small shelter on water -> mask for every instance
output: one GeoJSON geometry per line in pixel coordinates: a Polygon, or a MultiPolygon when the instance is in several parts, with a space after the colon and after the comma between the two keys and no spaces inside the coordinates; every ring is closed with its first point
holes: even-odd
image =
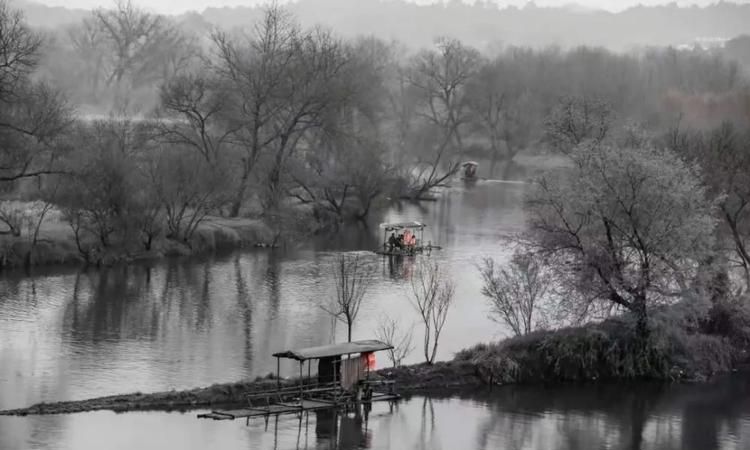
{"type": "Polygon", "coordinates": [[[395,256],[412,255],[425,250],[436,249],[440,247],[433,246],[429,241],[425,246],[424,235],[425,224],[417,221],[410,222],[384,223],[379,226],[383,231],[383,248],[375,253],[384,255],[395,256]]]}
{"type": "Polygon", "coordinates": [[[376,340],[357,341],[282,351],[272,354],[277,360],[277,387],[273,390],[252,392],[247,395],[248,406],[241,409],[213,411],[207,414],[201,414],[197,417],[219,420],[275,415],[314,410],[348,407],[354,404],[396,400],[401,397],[394,392],[393,383],[372,378],[371,373],[375,368],[375,352],[392,349],[392,346],[376,340]],[[282,383],[280,376],[280,362],[282,358],[299,361],[299,378],[296,383],[282,383]],[[312,366],[317,361],[317,376],[312,378],[312,366]],[[306,363],[307,377],[303,377],[306,363]]]}
{"type": "Polygon", "coordinates": [[[312,362],[318,361],[317,380],[318,384],[338,384],[347,388],[369,377],[370,370],[375,368],[374,352],[392,349],[392,346],[376,340],[364,340],[343,343],[319,346],[279,352],[272,354],[277,360],[277,376],[280,369],[280,358],[286,358],[299,361],[300,379],[302,379],[305,361],[307,362],[308,378],[311,378],[312,362]]]}
{"type": "Polygon", "coordinates": [[[476,170],[477,172],[478,163],[475,161],[467,161],[462,164],[464,171],[463,179],[466,181],[476,181],[477,177],[476,170]]]}

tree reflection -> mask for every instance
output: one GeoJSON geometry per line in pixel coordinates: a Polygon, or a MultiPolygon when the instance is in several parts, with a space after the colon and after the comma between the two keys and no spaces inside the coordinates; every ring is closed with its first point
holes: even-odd
{"type": "MultiPolygon", "coordinates": [[[[362,405],[353,407],[350,411],[344,411],[337,409],[327,409],[315,411],[316,423],[315,431],[316,437],[316,448],[320,449],[339,450],[368,449],[372,444],[372,437],[367,427],[367,423],[369,415],[369,406],[362,405]]],[[[300,419],[300,428],[303,423],[300,419]]],[[[300,441],[298,438],[298,449],[300,441]]]]}
{"type": "Polygon", "coordinates": [[[558,387],[554,388],[513,386],[499,389],[489,394],[476,394],[471,396],[487,406],[490,413],[480,424],[475,442],[477,449],[503,448],[514,449],[528,448],[537,449],[571,450],[589,448],[608,448],[626,450],[667,449],[698,450],[718,450],[724,447],[727,434],[739,435],[743,417],[750,415],[750,405],[743,401],[750,393],[750,380],[736,376],[732,381],[700,386],[673,386],[655,383],[625,383],[602,385],[558,387]],[[548,436],[549,442],[544,442],[543,436],[548,436]]]}
{"type": "Polygon", "coordinates": [[[252,302],[246,280],[245,279],[241,265],[241,259],[238,253],[233,260],[234,270],[235,286],[237,294],[237,305],[242,318],[244,337],[244,366],[246,373],[252,373],[252,363],[253,359],[252,342],[252,302]]]}
{"type": "Polygon", "coordinates": [[[432,397],[424,397],[421,409],[421,417],[420,428],[417,437],[419,438],[411,448],[423,450],[440,448],[439,441],[437,437],[435,425],[435,413],[433,401],[432,397]]]}

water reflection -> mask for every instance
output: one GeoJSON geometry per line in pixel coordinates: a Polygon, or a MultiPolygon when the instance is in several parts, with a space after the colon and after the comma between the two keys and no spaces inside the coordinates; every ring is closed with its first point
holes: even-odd
{"type": "MultiPolygon", "coordinates": [[[[0,408],[20,407],[34,402],[81,398],[122,392],[179,389],[264,375],[276,368],[271,354],[283,348],[324,343],[343,338],[343,329],[333,330],[330,319],[319,305],[333,294],[328,267],[338,251],[378,249],[380,229],[358,226],[343,230],[336,238],[322,239],[295,251],[248,251],[188,260],[170,260],[98,270],[43,271],[31,276],[6,272],[0,280],[0,408]]],[[[469,190],[456,187],[437,202],[419,205],[404,202],[373,222],[420,220],[428,223],[427,238],[444,247],[428,256],[440,261],[457,279],[456,305],[445,327],[438,357],[445,359],[462,348],[500,336],[502,330],[486,318],[487,307],[479,299],[479,279],[472,263],[484,253],[503,258],[507,252],[497,235],[521,228],[524,219],[520,211],[521,186],[481,183],[469,190]]],[[[382,267],[354,328],[354,338],[371,338],[382,313],[409,319],[415,314],[408,300],[408,280],[419,257],[385,258],[370,254],[371,263],[382,267]]],[[[412,354],[411,363],[420,360],[418,354],[412,354]]],[[[422,339],[417,329],[414,340],[422,339]]]]}
{"type": "Polygon", "coordinates": [[[195,413],[136,413],[118,414],[103,412],[58,416],[0,417],[0,448],[9,450],[30,448],[72,450],[115,448],[202,450],[206,448],[321,449],[351,450],[360,449],[396,450],[416,449],[519,450],[569,450],[592,449],[631,450],[731,450],[750,448],[750,377],[745,374],[726,378],[707,385],[618,384],[550,387],[534,386],[510,386],[493,391],[451,396],[412,397],[395,404],[375,403],[370,410],[344,412],[322,411],[248,421],[213,421],[195,419],[195,413]]]}

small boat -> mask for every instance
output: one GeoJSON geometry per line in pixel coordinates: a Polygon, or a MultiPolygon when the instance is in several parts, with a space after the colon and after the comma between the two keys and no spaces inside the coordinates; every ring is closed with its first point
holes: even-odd
{"type": "Polygon", "coordinates": [[[466,182],[476,182],[478,179],[476,172],[478,165],[478,163],[474,161],[468,161],[462,164],[464,169],[464,173],[462,179],[466,182]]]}
{"type": "Polygon", "coordinates": [[[411,222],[387,223],[380,224],[380,228],[384,231],[384,237],[381,251],[376,249],[375,253],[388,256],[412,256],[418,253],[435,249],[440,249],[440,246],[433,246],[431,242],[424,243],[424,230],[427,226],[421,222],[413,221],[411,222]],[[392,238],[397,240],[397,242],[392,242],[392,238]],[[392,237],[387,236],[390,231],[392,237]]]}

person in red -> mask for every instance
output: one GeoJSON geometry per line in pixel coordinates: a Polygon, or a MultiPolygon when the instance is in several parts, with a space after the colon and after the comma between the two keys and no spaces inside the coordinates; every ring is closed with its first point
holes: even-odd
{"type": "Polygon", "coordinates": [[[376,364],[375,355],[372,351],[367,353],[362,353],[362,358],[364,361],[365,368],[369,371],[374,371],[376,367],[376,364]]]}
{"type": "Polygon", "coordinates": [[[411,235],[412,237],[411,231],[407,229],[406,231],[405,229],[403,236],[404,236],[403,241],[405,247],[409,248],[411,240],[411,235]]]}

